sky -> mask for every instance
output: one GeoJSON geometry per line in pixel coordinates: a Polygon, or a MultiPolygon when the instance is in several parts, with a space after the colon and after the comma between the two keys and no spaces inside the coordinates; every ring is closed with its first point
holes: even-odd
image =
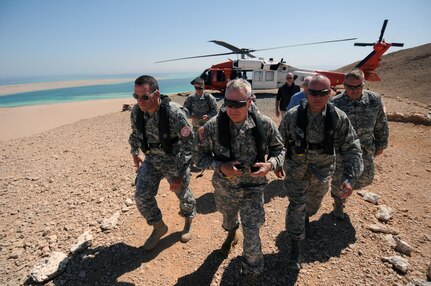
{"type": "MultiPolygon", "coordinates": [[[[229,52],[229,50],[208,41],[222,40],[240,48],[258,49],[356,37],[358,42],[377,42],[384,19],[389,19],[384,38],[388,42],[404,42],[404,48],[392,47],[388,52],[414,47],[431,42],[431,0],[406,0],[319,1],[311,0],[305,1],[273,0],[257,1],[247,0],[189,1],[95,0],[37,0],[0,0],[0,79],[69,75],[101,75],[134,73],[143,74],[166,72],[200,72],[214,64],[230,59],[238,59],[235,55],[160,63],[153,62],[175,58],[229,52]]],[[[334,69],[362,59],[371,51],[371,47],[353,47],[354,41],[255,52],[254,56],[286,61],[291,66],[315,69],[334,69]]]]}

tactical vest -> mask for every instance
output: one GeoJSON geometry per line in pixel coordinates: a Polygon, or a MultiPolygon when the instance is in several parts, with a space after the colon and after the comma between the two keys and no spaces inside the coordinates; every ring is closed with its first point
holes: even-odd
{"type": "MultiPolygon", "coordinates": [[[[169,102],[172,100],[166,95],[160,95],[161,103],[159,110],[159,127],[158,125],[160,145],[165,152],[171,154],[172,152],[172,143],[175,141],[170,139],[169,116],[169,102]]],[[[142,112],[140,108],[137,108],[137,118],[135,123],[137,128],[143,135],[143,140],[141,140],[141,149],[144,154],[148,154],[150,150],[150,146],[145,132],[145,125],[146,123],[144,119],[144,112],[142,112]]]]}
{"type": "MultiPolygon", "coordinates": [[[[220,111],[217,118],[218,130],[218,136],[220,145],[228,149],[231,157],[229,157],[222,155],[215,155],[215,158],[220,161],[235,161],[235,156],[231,148],[230,118],[225,111],[220,111]]],[[[265,131],[263,127],[262,121],[259,115],[254,112],[250,111],[248,113],[254,122],[255,126],[252,131],[254,137],[255,137],[257,153],[256,162],[265,162],[265,157],[267,145],[266,140],[265,131]]]]}
{"type": "MultiPolygon", "coordinates": [[[[333,146],[334,144],[335,124],[334,119],[336,115],[335,109],[333,103],[328,103],[326,107],[326,114],[324,124],[324,139],[323,144],[308,143],[306,140],[306,132],[308,121],[308,104],[304,106],[301,103],[298,107],[297,112],[297,127],[302,130],[302,134],[296,133],[295,144],[295,152],[298,156],[304,154],[307,149],[315,150],[322,149],[325,154],[332,155],[334,154],[334,150],[333,146]]],[[[290,152],[289,146],[286,154],[290,152]]]]}

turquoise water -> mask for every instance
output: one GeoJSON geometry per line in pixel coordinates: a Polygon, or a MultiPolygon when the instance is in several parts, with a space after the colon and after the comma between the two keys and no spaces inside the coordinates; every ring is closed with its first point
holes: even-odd
{"type": "MultiPolygon", "coordinates": [[[[55,89],[20,93],[0,96],[0,107],[12,107],[47,104],[82,101],[101,99],[128,98],[132,97],[134,81],[123,83],[109,84],[75,87],[55,89]]],[[[180,74],[159,74],[155,76],[158,80],[161,93],[168,94],[189,91],[193,89],[190,82],[198,73],[182,73],[180,74]]],[[[72,80],[85,79],[95,79],[95,77],[87,77],[79,78],[77,77],[72,80]]],[[[129,75],[123,78],[136,78],[136,75],[129,75]]],[[[46,78],[45,82],[52,81],[46,78]]],[[[41,78],[38,82],[44,82],[41,78]]],[[[6,84],[4,80],[0,84],[6,84]]],[[[15,84],[20,82],[15,80],[15,84]]],[[[114,78],[121,78],[117,76],[114,78]]],[[[26,81],[27,83],[32,81],[26,81]]]]}

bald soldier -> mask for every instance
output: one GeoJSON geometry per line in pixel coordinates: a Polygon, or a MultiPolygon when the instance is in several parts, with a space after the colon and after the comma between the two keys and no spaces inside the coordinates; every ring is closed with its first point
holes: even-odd
{"type": "Polygon", "coordinates": [[[352,193],[352,181],[361,174],[363,167],[360,144],[358,137],[345,113],[328,102],[331,90],[329,78],[321,75],[311,77],[308,86],[308,103],[304,102],[298,106],[288,110],[281,122],[279,129],[286,148],[286,157],[283,168],[275,171],[278,176],[286,176],[283,184],[289,199],[289,204],[286,219],[286,225],[287,231],[291,238],[291,252],[287,267],[291,269],[300,269],[301,257],[301,246],[305,236],[305,231],[309,221],[309,217],[317,213],[323,198],[329,188],[329,181],[335,168],[335,148],[337,148],[342,159],[343,165],[339,167],[342,172],[342,184],[337,188],[343,191],[341,197],[346,198],[352,193]]]}
{"type": "Polygon", "coordinates": [[[170,190],[179,198],[180,214],[186,219],[180,240],[187,243],[191,238],[191,226],[192,220],[196,213],[196,203],[192,193],[189,188],[190,174],[190,163],[192,152],[193,134],[185,113],[180,105],[170,101],[169,97],[160,94],[158,83],[154,77],[143,75],[135,80],[133,96],[138,100],[131,113],[131,125],[132,131],[129,138],[129,143],[131,147],[131,152],[137,173],[135,198],[138,209],[149,225],[153,226],[153,231],[142,247],[146,250],[153,249],[158,243],[161,237],[167,233],[168,228],[162,218],[162,214],[157,204],[156,197],[161,179],[166,178],[170,186],[170,190]],[[143,163],[139,156],[139,148],[146,155],[143,163]]]}
{"type": "MultiPolygon", "coordinates": [[[[389,132],[387,118],[384,111],[384,106],[379,94],[368,90],[363,89],[365,83],[364,74],[361,70],[355,69],[345,74],[344,82],[345,92],[332,98],[333,104],[345,112],[350,120],[360,140],[362,152],[363,152],[364,170],[361,176],[352,182],[354,188],[361,188],[372,183],[374,176],[374,157],[382,154],[388,145],[388,138],[389,132]]],[[[346,200],[340,197],[337,187],[342,179],[342,171],[337,169],[335,172],[331,192],[334,199],[334,215],[340,220],[344,219],[344,205],[346,200]]]]}
{"type": "Polygon", "coordinates": [[[285,152],[280,135],[274,122],[268,117],[249,108],[252,103],[252,93],[250,83],[243,79],[236,79],[228,82],[225,97],[225,109],[220,111],[216,117],[210,119],[204,126],[199,129],[195,140],[194,159],[197,167],[214,170],[212,181],[214,188],[214,195],[217,208],[223,215],[223,222],[222,227],[229,233],[221,249],[228,252],[232,245],[236,244],[237,238],[237,230],[240,225],[238,214],[240,217],[244,236],[242,264],[242,285],[253,285],[263,270],[264,262],[259,231],[264,221],[264,206],[263,192],[268,182],[265,174],[282,166],[285,152]]]}

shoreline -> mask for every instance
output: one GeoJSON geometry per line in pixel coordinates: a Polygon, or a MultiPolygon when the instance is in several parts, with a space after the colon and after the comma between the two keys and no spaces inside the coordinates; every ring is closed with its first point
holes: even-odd
{"type": "Polygon", "coordinates": [[[44,82],[30,83],[22,84],[0,85],[0,96],[9,95],[20,93],[46,90],[64,88],[75,87],[96,85],[107,84],[123,83],[135,80],[131,78],[129,79],[105,79],[83,80],[66,81],[44,82]]]}
{"type": "Polygon", "coordinates": [[[0,108],[0,122],[3,122],[0,126],[0,142],[3,141],[30,136],[81,120],[90,118],[115,112],[121,112],[123,104],[129,104],[133,105],[136,101],[132,98],[119,98],[115,99],[105,99],[63,103],[29,106],[0,108]]]}

